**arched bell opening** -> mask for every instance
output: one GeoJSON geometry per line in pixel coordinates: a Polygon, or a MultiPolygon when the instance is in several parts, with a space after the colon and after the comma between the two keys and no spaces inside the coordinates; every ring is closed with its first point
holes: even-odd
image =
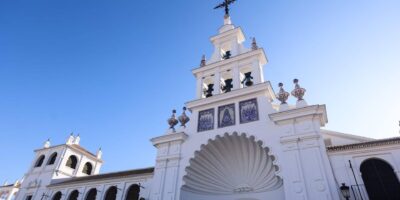
{"type": "Polygon", "coordinates": [[[391,165],[385,161],[377,158],[366,159],[361,165],[360,170],[362,174],[362,178],[370,200],[383,200],[381,199],[390,200],[396,200],[400,199],[400,183],[391,165]]]}
{"type": "Polygon", "coordinates": [[[189,166],[185,169],[187,174],[183,177],[184,183],[181,189],[181,196],[183,200],[189,199],[193,200],[202,199],[225,200],[226,199],[266,199],[267,197],[271,199],[284,199],[283,180],[276,175],[278,168],[274,163],[275,158],[269,154],[269,149],[263,146],[263,142],[255,140],[253,136],[247,137],[244,133],[240,135],[235,132],[231,135],[225,134],[222,136],[218,136],[213,140],[209,140],[207,144],[201,146],[200,150],[195,152],[195,156],[189,161],[189,166]]]}

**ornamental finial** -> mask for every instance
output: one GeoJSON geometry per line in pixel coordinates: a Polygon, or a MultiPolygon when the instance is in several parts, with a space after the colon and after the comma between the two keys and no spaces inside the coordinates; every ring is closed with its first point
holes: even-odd
{"type": "Polygon", "coordinates": [[[178,119],[181,124],[181,126],[185,127],[186,129],[186,122],[187,124],[190,120],[190,118],[186,115],[185,111],[186,113],[187,108],[185,107],[183,107],[183,111],[182,113],[178,118],[178,119]]]}
{"type": "Polygon", "coordinates": [[[280,88],[279,93],[276,94],[277,98],[281,103],[281,105],[283,104],[287,104],[287,102],[286,102],[290,94],[283,89],[283,83],[279,83],[279,85],[278,85],[280,88]]]}
{"type": "Polygon", "coordinates": [[[200,63],[200,67],[203,67],[207,64],[206,63],[205,55],[203,55],[200,63]]]}
{"type": "Polygon", "coordinates": [[[170,129],[172,129],[175,133],[175,128],[174,128],[176,124],[177,126],[178,122],[178,121],[175,116],[176,111],[175,108],[172,112],[172,115],[171,116],[167,121],[170,127],[170,129]]]}
{"type": "Polygon", "coordinates": [[[299,100],[297,101],[301,101],[304,100],[303,97],[306,91],[306,89],[300,87],[299,83],[298,85],[299,80],[298,79],[294,79],[293,82],[295,84],[295,88],[296,89],[292,90],[291,94],[299,100]]]}
{"type": "Polygon", "coordinates": [[[253,37],[252,40],[252,48],[251,46],[252,50],[257,50],[258,48],[258,47],[255,37],[253,37]]]}

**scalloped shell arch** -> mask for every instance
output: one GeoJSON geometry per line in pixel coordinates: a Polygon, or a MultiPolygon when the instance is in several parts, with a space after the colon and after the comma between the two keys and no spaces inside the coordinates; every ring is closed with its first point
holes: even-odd
{"type": "Polygon", "coordinates": [[[261,141],[255,141],[254,137],[248,137],[244,134],[238,135],[236,132],[231,135],[226,134],[222,137],[218,135],[215,140],[209,140],[208,145],[202,145],[200,151],[195,152],[195,156],[190,160],[190,164],[186,169],[187,174],[184,177],[185,184],[181,189],[200,194],[228,194],[254,192],[263,192],[277,189],[282,186],[282,179],[276,175],[277,168],[273,163],[274,158],[268,154],[268,148],[263,149],[261,141]]]}

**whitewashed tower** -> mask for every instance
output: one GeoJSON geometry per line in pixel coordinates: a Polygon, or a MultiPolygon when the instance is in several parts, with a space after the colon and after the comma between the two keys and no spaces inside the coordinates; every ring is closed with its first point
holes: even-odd
{"type": "Polygon", "coordinates": [[[80,136],[74,136],[72,133],[67,139],[66,143],[61,145],[51,146],[49,139],[44,144],[42,148],[35,150],[35,157],[29,169],[25,174],[23,182],[21,184],[20,189],[16,197],[16,200],[41,200],[50,198],[48,193],[47,186],[51,183],[62,180],[67,178],[85,176],[91,175],[99,173],[103,161],[101,159],[101,151],[98,151],[97,155],[91,153],[82,147],[80,145],[80,136]]]}
{"type": "Polygon", "coordinates": [[[281,89],[277,95],[281,105],[272,103],[277,99],[270,82],[264,80],[263,68],[268,62],[265,51],[259,48],[254,38],[249,48],[244,46],[245,38],[241,28],[232,25],[228,6],[235,0],[225,0],[219,7],[225,7],[224,23],[216,36],[210,37],[215,51],[207,61],[204,55],[199,66],[191,71],[196,79],[196,99],[186,103],[186,107],[191,111],[191,120],[187,126],[175,129],[176,122],[174,114],[169,121],[171,129],[164,135],[151,140],[158,150],[151,200],[202,200],[206,199],[221,200],[261,200],[268,199],[281,200],[285,199],[296,200],[335,200],[339,199],[338,188],[334,181],[333,175],[319,128],[327,122],[325,105],[308,106],[303,97],[306,89],[300,87],[297,78],[292,95],[298,98],[297,104],[289,106],[286,102],[289,95],[280,83],[281,89]]]}

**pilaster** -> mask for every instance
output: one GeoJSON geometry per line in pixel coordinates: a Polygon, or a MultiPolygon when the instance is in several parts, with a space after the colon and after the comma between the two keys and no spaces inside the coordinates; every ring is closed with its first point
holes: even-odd
{"type": "Polygon", "coordinates": [[[338,200],[339,196],[336,184],[335,183],[332,170],[326,153],[326,149],[320,131],[320,127],[325,125],[327,121],[326,114],[326,110],[324,105],[315,105],[274,113],[269,115],[271,119],[278,127],[281,131],[280,141],[283,154],[281,158],[285,164],[282,168],[282,174],[284,178],[285,191],[285,195],[287,199],[295,200],[299,199],[318,200],[338,200]]]}
{"type": "Polygon", "coordinates": [[[182,144],[186,139],[188,137],[187,134],[182,131],[165,135],[151,139],[151,141],[156,148],[158,149],[154,174],[152,189],[151,194],[151,200],[176,200],[178,191],[177,185],[179,168],[179,161],[181,158],[181,148],[182,144]]]}

